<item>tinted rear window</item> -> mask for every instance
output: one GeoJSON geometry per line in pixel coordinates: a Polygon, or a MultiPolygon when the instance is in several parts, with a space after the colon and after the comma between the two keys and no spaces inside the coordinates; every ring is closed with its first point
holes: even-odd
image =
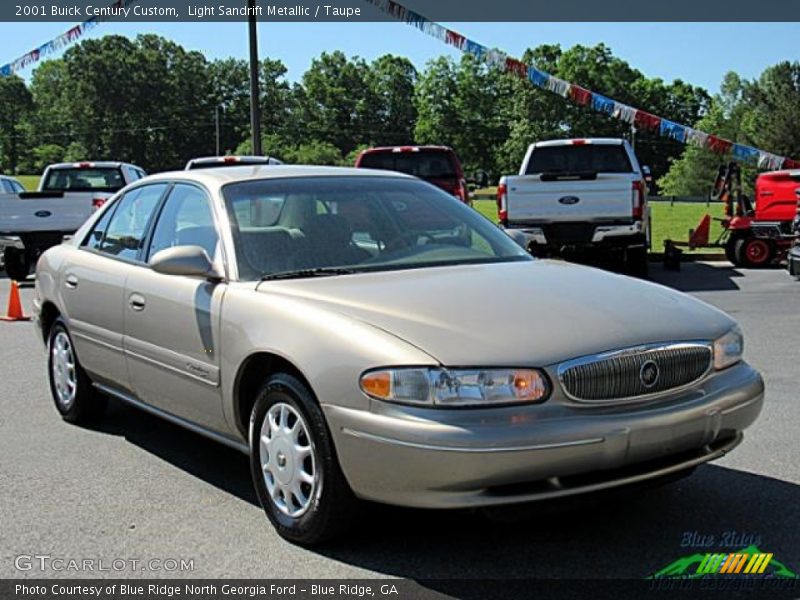
{"type": "Polygon", "coordinates": [[[125,184],[120,167],[113,168],[76,168],[54,169],[50,171],[42,189],[46,191],[69,191],[76,192],[87,191],[114,192],[120,190],[125,184]]]}
{"type": "Polygon", "coordinates": [[[580,173],[584,172],[607,173],[632,173],[632,166],[623,145],[600,145],[588,144],[581,145],[548,146],[535,148],[525,174],[559,173],[580,173]]]}
{"type": "Polygon", "coordinates": [[[395,171],[415,176],[424,179],[434,179],[457,178],[457,173],[450,159],[450,155],[446,152],[440,151],[423,151],[419,152],[380,152],[363,154],[359,163],[359,167],[366,168],[395,171]]]}

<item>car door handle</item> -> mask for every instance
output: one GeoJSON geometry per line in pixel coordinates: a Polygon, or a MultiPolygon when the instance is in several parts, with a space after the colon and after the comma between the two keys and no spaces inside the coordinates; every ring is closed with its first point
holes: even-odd
{"type": "Polygon", "coordinates": [[[70,289],[77,289],[79,281],[75,275],[67,275],[65,279],[65,286],[70,289]]]}
{"type": "Polygon", "coordinates": [[[144,297],[138,294],[132,294],[129,298],[129,305],[132,310],[139,312],[144,310],[146,305],[146,301],[144,297]]]}

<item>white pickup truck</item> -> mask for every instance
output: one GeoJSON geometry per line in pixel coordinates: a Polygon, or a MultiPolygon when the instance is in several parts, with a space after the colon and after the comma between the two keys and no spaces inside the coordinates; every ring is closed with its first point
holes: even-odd
{"type": "Polygon", "coordinates": [[[528,150],[518,175],[502,177],[498,189],[498,214],[501,225],[509,231],[524,234],[529,251],[540,256],[561,253],[566,250],[587,250],[617,254],[624,262],[628,273],[644,276],[647,270],[647,253],[650,243],[650,221],[647,200],[646,168],[641,167],[629,143],[620,139],[597,138],[547,141],[532,144],[528,150]]]}
{"type": "Polygon", "coordinates": [[[90,215],[115,193],[130,183],[146,176],[144,170],[137,166],[118,162],[82,162],[53,164],[45,169],[37,192],[0,193],[0,249],[3,253],[5,270],[10,279],[25,280],[41,253],[48,248],[62,242],[64,236],[74,233],[90,215]]]}

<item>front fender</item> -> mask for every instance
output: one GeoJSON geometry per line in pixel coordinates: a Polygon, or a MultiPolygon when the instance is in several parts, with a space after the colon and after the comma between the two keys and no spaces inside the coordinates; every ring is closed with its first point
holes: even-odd
{"type": "Polygon", "coordinates": [[[293,365],[303,374],[321,404],[329,404],[363,410],[368,408],[369,400],[358,387],[359,376],[366,370],[384,366],[405,365],[438,365],[436,359],[418,348],[396,336],[364,322],[320,306],[313,301],[255,290],[253,284],[232,284],[226,295],[222,310],[221,343],[221,378],[224,414],[232,429],[236,430],[235,392],[236,378],[242,365],[256,353],[267,353],[277,355],[293,365]]]}

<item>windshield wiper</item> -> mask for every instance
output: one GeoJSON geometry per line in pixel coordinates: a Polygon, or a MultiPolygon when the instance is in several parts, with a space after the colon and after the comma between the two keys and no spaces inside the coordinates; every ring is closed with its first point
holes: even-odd
{"type": "Polygon", "coordinates": [[[293,270],[274,273],[262,276],[259,281],[266,281],[288,279],[294,279],[307,278],[353,274],[359,272],[355,269],[340,267],[321,267],[319,268],[293,270]]]}

